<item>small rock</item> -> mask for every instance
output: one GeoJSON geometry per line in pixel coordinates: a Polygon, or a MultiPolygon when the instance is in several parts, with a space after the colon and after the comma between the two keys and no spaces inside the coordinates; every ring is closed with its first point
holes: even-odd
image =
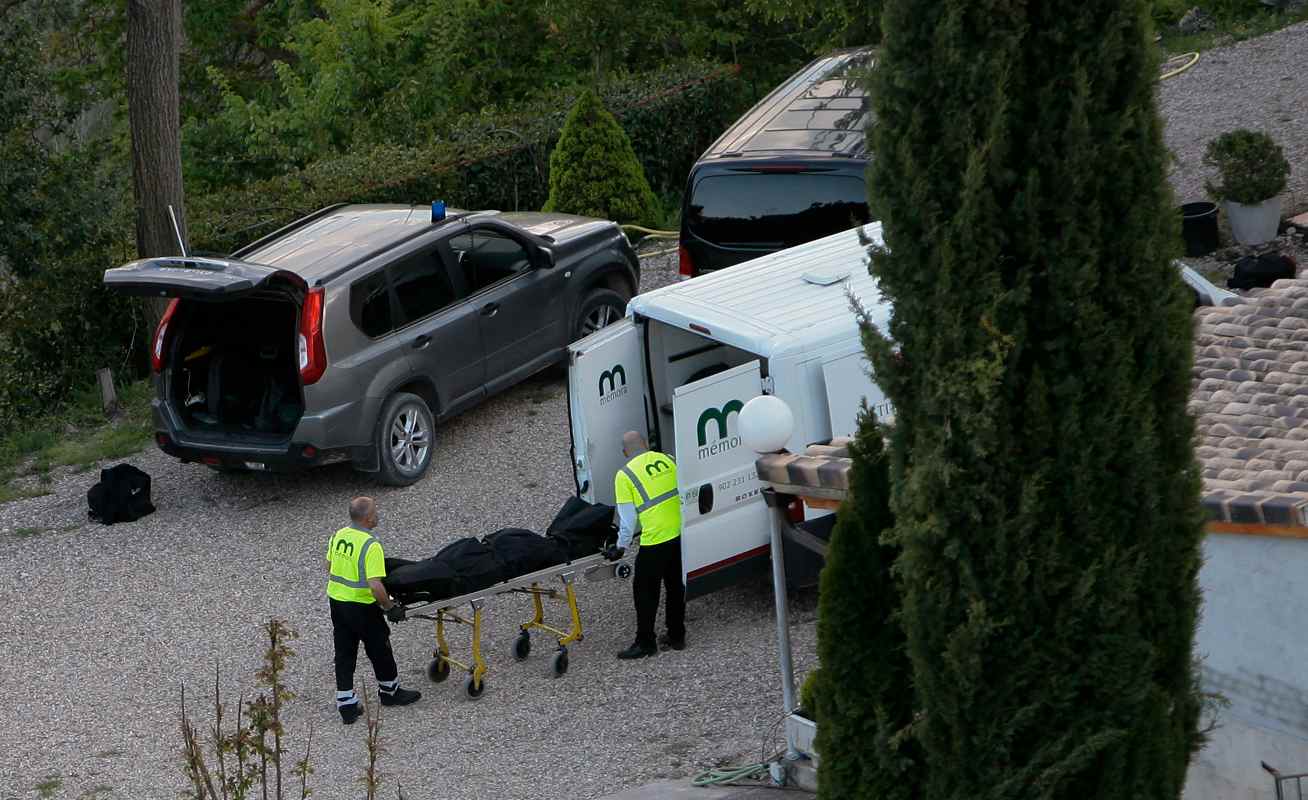
{"type": "Polygon", "coordinates": [[[1210,30],[1215,27],[1214,21],[1208,13],[1196,6],[1190,9],[1178,22],[1177,27],[1180,33],[1188,35],[1210,30]]]}

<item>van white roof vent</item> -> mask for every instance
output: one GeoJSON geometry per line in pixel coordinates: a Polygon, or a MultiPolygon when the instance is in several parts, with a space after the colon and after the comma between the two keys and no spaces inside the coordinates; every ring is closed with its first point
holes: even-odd
{"type": "Polygon", "coordinates": [[[805,272],[802,277],[805,282],[820,286],[827,286],[847,280],[850,275],[850,271],[846,268],[834,267],[836,268],[821,269],[805,272]]]}

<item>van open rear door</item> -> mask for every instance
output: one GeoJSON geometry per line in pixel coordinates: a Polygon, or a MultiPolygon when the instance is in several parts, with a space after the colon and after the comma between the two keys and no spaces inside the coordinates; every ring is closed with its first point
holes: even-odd
{"type": "Polygon", "coordinates": [[[568,381],[572,460],[580,497],[588,502],[615,503],[614,477],[625,462],[621,447],[622,434],[632,429],[648,437],[646,412],[645,371],[641,330],[630,318],[624,318],[570,345],[568,381]]]}
{"type": "Polygon", "coordinates": [[[678,481],[682,496],[682,555],[688,596],[696,596],[737,581],[745,572],[766,569],[771,519],[760,493],[761,486],[754,468],[756,454],[743,444],[738,432],[738,416],[745,403],[762,393],[760,363],[753,361],[675,389],[673,403],[678,481]]]}

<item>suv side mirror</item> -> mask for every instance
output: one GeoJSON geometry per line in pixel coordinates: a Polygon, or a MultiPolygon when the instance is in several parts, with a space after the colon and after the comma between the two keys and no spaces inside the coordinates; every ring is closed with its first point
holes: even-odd
{"type": "Polygon", "coordinates": [[[537,249],[534,261],[537,268],[553,268],[556,263],[553,251],[545,247],[541,247],[537,249]]]}

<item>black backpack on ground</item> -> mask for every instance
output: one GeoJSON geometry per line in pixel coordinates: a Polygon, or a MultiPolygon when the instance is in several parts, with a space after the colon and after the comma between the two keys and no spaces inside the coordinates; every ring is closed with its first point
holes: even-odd
{"type": "Polygon", "coordinates": [[[151,501],[151,478],[147,473],[129,464],[120,464],[102,470],[100,482],[94,485],[87,493],[89,519],[109,525],[121,522],[132,522],[156,511],[151,501]]]}
{"type": "Polygon", "coordinates": [[[570,560],[596,554],[603,549],[605,545],[616,541],[617,528],[613,523],[615,508],[604,504],[591,504],[572,496],[556,515],[547,530],[547,537],[555,540],[566,551],[570,560]]]}
{"type": "Polygon", "coordinates": [[[1250,255],[1242,257],[1235,263],[1233,276],[1228,281],[1228,288],[1244,290],[1259,287],[1270,287],[1275,280],[1283,278],[1296,278],[1296,262],[1290,257],[1277,252],[1268,252],[1258,255],[1250,255]]]}

